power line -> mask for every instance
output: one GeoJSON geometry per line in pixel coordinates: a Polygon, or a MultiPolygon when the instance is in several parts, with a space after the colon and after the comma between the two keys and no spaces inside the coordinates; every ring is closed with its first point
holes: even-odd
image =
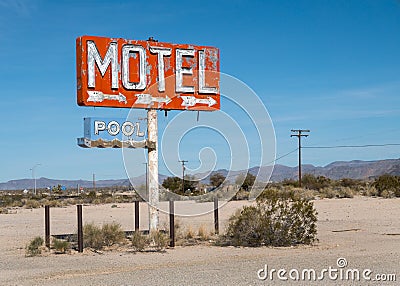
{"type": "Polygon", "coordinates": [[[344,145],[326,146],[305,146],[301,148],[308,149],[326,149],[345,148],[359,148],[376,147],[395,146],[400,146],[400,143],[390,143],[386,144],[374,144],[356,145],[344,145]]]}
{"type": "Polygon", "coordinates": [[[299,149],[297,148],[277,158],[276,159],[266,163],[267,164],[275,163],[277,161],[297,151],[299,149]]]}

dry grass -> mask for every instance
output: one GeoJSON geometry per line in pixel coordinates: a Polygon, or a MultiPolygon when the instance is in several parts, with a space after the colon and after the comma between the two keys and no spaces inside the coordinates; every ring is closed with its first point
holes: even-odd
{"type": "Polygon", "coordinates": [[[186,229],[185,231],[184,238],[187,239],[191,239],[195,237],[195,233],[192,227],[192,226],[189,225],[186,229]]]}
{"type": "Polygon", "coordinates": [[[197,237],[202,241],[206,241],[209,240],[209,233],[211,232],[209,232],[204,224],[201,224],[199,228],[197,233],[197,237]]]}

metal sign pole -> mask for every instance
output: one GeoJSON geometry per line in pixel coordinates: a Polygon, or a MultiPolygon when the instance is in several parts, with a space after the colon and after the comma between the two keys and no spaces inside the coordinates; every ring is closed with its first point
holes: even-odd
{"type": "Polygon", "coordinates": [[[149,109],[147,112],[147,116],[148,140],[150,146],[148,146],[148,169],[149,173],[148,177],[149,207],[149,229],[150,231],[159,229],[158,228],[159,217],[158,212],[159,196],[158,173],[158,133],[157,114],[157,110],[153,109],[149,109]]]}

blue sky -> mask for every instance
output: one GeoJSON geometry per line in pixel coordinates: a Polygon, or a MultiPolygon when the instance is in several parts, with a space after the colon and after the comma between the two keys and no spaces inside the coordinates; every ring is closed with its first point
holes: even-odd
{"type": "MultiPolygon", "coordinates": [[[[254,90],[269,111],[276,134],[277,157],[296,149],[296,139],[290,137],[290,129],[305,128],[311,130],[310,136],[303,141],[304,146],[400,143],[400,0],[273,1],[46,1],[0,0],[0,79],[2,98],[0,106],[0,117],[2,124],[0,147],[1,165],[0,181],[31,177],[30,169],[38,162],[37,176],[68,179],[90,179],[95,172],[98,179],[122,178],[126,177],[121,150],[80,149],[75,138],[83,136],[83,116],[125,117],[129,110],[77,107],[76,99],[75,39],[82,35],[91,35],[143,40],[151,36],[163,42],[182,43],[215,46],[220,49],[221,71],[241,80],[254,90]]],[[[355,149],[304,149],[302,162],[321,166],[339,160],[399,158],[400,146],[355,149]]],[[[223,139],[200,129],[198,134],[187,134],[179,154],[188,161],[189,168],[196,169],[199,164],[199,151],[204,147],[215,145],[216,152],[222,154],[215,168],[225,168],[230,157],[223,139]]],[[[228,102],[223,102],[221,109],[226,113],[234,115],[241,125],[247,126],[245,115],[241,114],[228,102]]],[[[129,164],[139,176],[144,172],[143,150],[132,150],[138,158],[129,164]]],[[[297,157],[295,152],[277,162],[296,167],[297,157]]],[[[160,130],[164,128],[179,112],[171,112],[166,119],[159,113],[160,130]]],[[[250,154],[249,166],[255,164],[261,152],[257,149],[250,154]]],[[[249,128],[247,139],[251,142],[256,133],[249,128]]],[[[160,172],[166,172],[164,165],[160,162],[160,172]]],[[[194,123],[197,113],[191,113],[194,123]]],[[[201,119],[208,115],[201,113],[201,119]]],[[[145,114],[138,111],[138,116],[145,114]]]]}

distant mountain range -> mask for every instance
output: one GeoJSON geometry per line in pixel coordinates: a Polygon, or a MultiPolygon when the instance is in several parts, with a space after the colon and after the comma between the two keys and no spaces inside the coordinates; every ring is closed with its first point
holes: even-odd
{"type": "MultiPolygon", "coordinates": [[[[395,175],[400,175],[400,159],[386,159],[388,160],[370,161],[363,161],[359,160],[349,161],[337,161],[323,167],[318,167],[311,165],[302,165],[302,174],[310,173],[316,176],[320,175],[328,177],[332,179],[348,178],[357,179],[371,179],[385,173],[395,175]]],[[[37,188],[43,188],[60,185],[70,188],[74,188],[81,187],[85,188],[93,186],[93,182],[85,180],[62,180],[43,178],[36,179],[37,188]]],[[[285,179],[293,179],[297,178],[298,171],[298,167],[291,167],[275,164],[271,180],[274,181],[281,181],[285,179]]],[[[31,189],[34,183],[32,179],[20,179],[8,181],[4,183],[0,183],[0,190],[16,190],[31,189]]],[[[128,186],[130,183],[128,179],[117,179],[115,180],[100,180],[96,181],[96,187],[124,186],[128,186]]],[[[250,168],[249,172],[254,175],[260,172],[260,181],[267,181],[267,175],[271,169],[271,166],[263,166],[250,168]]],[[[136,187],[145,183],[145,174],[131,179],[136,187]]],[[[234,182],[236,177],[240,174],[246,173],[246,170],[240,170],[238,171],[231,171],[228,178],[229,181],[234,182]]],[[[197,174],[196,177],[201,178],[203,183],[209,183],[209,176],[206,177],[207,174],[197,174]]],[[[215,173],[220,173],[226,177],[228,173],[228,170],[223,169],[212,172],[215,173]]],[[[159,182],[162,182],[167,176],[159,174],[159,182]]]]}

